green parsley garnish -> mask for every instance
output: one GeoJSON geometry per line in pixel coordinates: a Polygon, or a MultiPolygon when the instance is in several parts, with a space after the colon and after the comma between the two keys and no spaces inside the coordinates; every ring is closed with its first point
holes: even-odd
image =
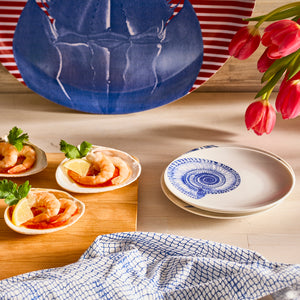
{"type": "Polygon", "coordinates": [[[8,142],[16,147],[18,151],[21,151],[25,142],[29,141],[29,137],[27,133],[23,133],[23,130],[14,126],[9,132],[8,137],[7,135],[8,141],[8,142]]]}
{"type": "Polygon", "coordinates": [[[15,205],[22,199],[26,197],[30,190],[31,186],[29,185],[29,181],[27,181],[23,184],[19,185],[19,186],[15,183],[6,179],[4,179],[0,181],[0,198],[5,200],[4,201],[10,206],[15,205]]]}
{"type": "Polygon", "coordinates": [[[72,159],[85,157],[91,149],[92,148],[92,144],[88,143],[89,142],[84,141],[80,144],[79,148],[73,145],[69,144],[63,140],[61,140],[60,143],[60,150],[64,153],[66,157],[72,159]]]}

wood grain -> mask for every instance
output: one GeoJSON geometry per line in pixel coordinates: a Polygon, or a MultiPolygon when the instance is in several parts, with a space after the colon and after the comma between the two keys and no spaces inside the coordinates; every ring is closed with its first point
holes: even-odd
{"type": "MultiPolygon", "coordinates": [[[[0,208],[0,280],[6,278],[19,274],[40,269],[56,267],[62,266],[76,261],[90,245],[98,235],[124,231],[136,231],[137,209],[137,198],[138,182],[136,181],[128,186],[114,191],[94,194],[71,194],[86,204],[86,211],[82,218],[76,223],[67,229],[53,233],[44,235],[28,236],[16,233],[7,227],[3,218],[4,211],[7,205],[1,199],[0,208]]],[[[28,179],[33,187],[61,189],[55,181],[55,172],[59,162],[65,157],[60,153],[47,154],[48,166],[43,172],[26,178],[20,178],[13,181],[19,184],[24,182],[28,179]]]]}

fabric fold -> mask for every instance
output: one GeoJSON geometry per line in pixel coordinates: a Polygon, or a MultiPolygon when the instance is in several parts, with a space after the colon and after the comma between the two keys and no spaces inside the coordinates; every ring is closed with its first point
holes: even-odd
{"type": "Polygon", "coordinates": [[[63,267],[36,271],[16,276],[0,281],[0,299],[7,299],[232,299],[258,299],[262,297],[282,290],[287,287],[300,288],[300,265],[273,263],[268,261],[256,252],[241,248],[209,241],[171,235],[145,232],[125,232],[99,236],[77,262],[63,267]]]}

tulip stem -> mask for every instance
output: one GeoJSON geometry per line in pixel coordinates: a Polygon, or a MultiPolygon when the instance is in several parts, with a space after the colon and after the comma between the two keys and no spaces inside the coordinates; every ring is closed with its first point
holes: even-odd
{"type": "MultiPolygon", "coordinates": [[[[300,7],[300,2],[294,2],[282,6],[278,8],[277,8],[269,13],[265,15],[261,16],[261,18],[257,23],[255,26],[257,28],[264,22],[269,20],[270,18],[279,13],[285,10],[296,7],[300,7]]],[[[248,21],[251,21],[251,18],[249,18],[248,21]]]]}
{"type": "Polygon", "coordinates": [[[269,102],[269,98],[274,88],[275,87],[272,88],[266,92],[266,93],[262,95],[262,100],[267,101],[265,102],[269,102]]]}

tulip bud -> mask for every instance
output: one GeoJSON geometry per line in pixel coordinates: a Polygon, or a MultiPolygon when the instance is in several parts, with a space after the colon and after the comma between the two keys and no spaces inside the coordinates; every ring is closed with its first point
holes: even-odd
{"type": "Polygon", "coordinates": [[[250,26],[245,26],[240,29],[233,37],[229,46],[229,54],[241,60],[247,59],[249,56],[253,54],[258,47],[261,39],[259,31],[255,26],[252,26],[248,25],[250,26]]]}
{"type": "Polygon", "coordinates": [[[261,135],[264,133],[268,134],[273,130],[276,120],[276,113],[273,107],[269,102],[268,100],[262,100],[251,103],[248,107],[245,114],[245,120],[246,126],[248,130],[252,129],[257,135],[261,135]]]}
{"type": "Polygon", "coordinates": [[[269,58],[273,59],[277,59],[288,55],[294,52],[299,49],[300,45],[300,25],[295,22],[291,20],[280,20],[271,24],[266,28],[262,37],[262,44],[268,48],[267,54],[269,58]]]}
{"type": "Polygon", "coordinates": [[[272,65],[275,60],[274,59],[270,59],[267,54],[268,50],[267,48],[259,59],[257,63],[257,68],[259,72],[263,73],[268,70],[271,65],[272,65]]]}
{"type": "Polygon", "coordinates": [[[298,72],[295,76],[288,80],[287,74],[285,78],[284,78],[280,86],[278,96],[277,95],[275,106],[276,104],[276,110],[282,114],[282,118],[285,119],[291,119],[297,117],[300,113],[300,72],[298,72]]]}

